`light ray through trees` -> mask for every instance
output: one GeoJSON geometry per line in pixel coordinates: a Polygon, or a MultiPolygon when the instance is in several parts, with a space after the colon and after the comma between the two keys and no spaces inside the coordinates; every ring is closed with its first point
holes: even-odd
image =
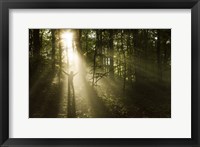
{"type": "Polygon", "coordinates": [[[171,29],[36,29],[29,29],[29,65],[30,81],[29,94],[30,99],[29,112],[29,117],[44,117],[85,118],[89,117],[94,118],[108,118],[159,117],[171,117],[171,42],[171,29]],[[74,79],[70,81],[70,75],[71,71],[74,79]]]}

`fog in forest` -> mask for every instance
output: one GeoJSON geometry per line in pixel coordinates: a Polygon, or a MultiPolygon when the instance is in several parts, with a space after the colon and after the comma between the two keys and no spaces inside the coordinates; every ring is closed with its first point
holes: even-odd
{"type": "Polygon", "coordinates": [[[29,29],[29,118],[171,118],[171,29],[29,29]]]}

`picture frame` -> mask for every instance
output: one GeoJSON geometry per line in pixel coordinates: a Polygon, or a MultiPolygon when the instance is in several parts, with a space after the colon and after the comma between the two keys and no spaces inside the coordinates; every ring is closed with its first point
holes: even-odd
{"type": "Polygon", "coordinates": [[[109,1],[101,0],[94,1],[90,0],[77,0],[75,1],[69,0],[6,0],[1,0],[0,5],[0,23],[0,32],[2,32],[0,35],[0,72],[1,70],[0,79],[1,82],[0,87],[0,131],[0,145],[5,146],[23,146],[21,145],[30,146],[39,146],[52,145],[59,146],[57,145],[70,146],[131,146],[156,146],[200,146],[200,110],[199,89],[199,60],[200,55],[199,48],[199,41],[200,30],[199,26],[200,4],[198,0],[170,0],[172,1],[164,0],[124,0],[126,1],[118,0],[107,0],[109,1]],[[75,8],[86,9],[130,9],[191,9],[192,26],[191,30],[192,34],[192,75],[191,79],[192,83],[192,127],[192,137],[188,139],[180,138],[131,138],[90,138],[81,138],[55,139],[42,139],[30,138],[26,139],[22,138],[9,138],[9,71],[9,10],[12,9],[77,9],[75,8]]]}

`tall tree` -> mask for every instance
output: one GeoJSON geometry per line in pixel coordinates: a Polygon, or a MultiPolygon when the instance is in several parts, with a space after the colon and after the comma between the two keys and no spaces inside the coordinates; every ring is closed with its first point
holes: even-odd
{"type": "Polygon", "coordinates": [[[126,73],[126,69],[127,71],[126,66],[126,52],[124,46],[124,30],[121,30],[121,48],[123,55],[123,68],[124,66],[123,71],[123,90],[125,93],[126,83],[126,75],[127,77],[126,73]]]}
{"type": "Polygon", "coordinates": [[[113,40],[114,35],[113,37],[114,33],[113,35],[113,30],[111,30],[113,29],[109,30],[109,41],[110,55],[110,75],[113,79],[114,75],[114,57],[113,59],[114,55],[113,40]]]}
{"type": "Polygon", "coordinates": [[[158,29],[157,32],[157,64],[158,78],[160,82],[162,79],[162,71],[161,67],[162,69],[161,62],[161,30],[158,29]]]}
{"type": "Polygon", "coordinates": [[[34,56],[36,56],[37,60],[38,61],[39,61],[40,51],[40,34],[39,36],[40,29],[33,29],[33,48],[34,56]]]}
{"type": "Polygon", "coordinates": [[[138,58],[139,43],[139,38],[138,40],[139,36],[139,31],[140,30],[136,29],[134,30],[133,31],[133,49],[134,47],[133,52],[133,58],[134,64],[133,62],[135,69],[135,78],[136,82],[139,82],[139,71],[138,64],[138,60],[139,56],[138,58]]]}
{"type": "Polygon", "coordinates": [[[93,75],[92,80],[93,82],[92,83],[94,87],[95,81],[96,67],[96,61],[97,53],[99,46],[99,30],[96,30],[96,42],[94,54],[93,59],[93,75]]]}
{"type": "Polygon", "coordinates": [[[61,38],[61,30],[58,30],[59,42],[59,84],[61,87],[61,80],[62,66],[62,51],[61,38]]]}
{"type": "Polygon", "coordinates": [[[51,29],[52,41],[51,39],[52,43],[52,68],[54,71],[55,67],[55,30],[53,29],[51,29]]]}

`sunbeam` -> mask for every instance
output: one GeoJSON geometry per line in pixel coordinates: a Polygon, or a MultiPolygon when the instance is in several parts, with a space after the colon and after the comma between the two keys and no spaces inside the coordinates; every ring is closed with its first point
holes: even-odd
{"type": "Polygon", "coordinates": [[[64,55],[66,55],[67,62],[69,62],[69,65],[74,65],[77,61],[77,57],[76,50],[73,44],[74,44],[74,40],[73,38],[74,36],[72,32],[68,31],[67,31],[63,33],[61,37],[62,37],[62,39],[63,45],[65,49],[64,52],[65,52],[64,55]]]}

